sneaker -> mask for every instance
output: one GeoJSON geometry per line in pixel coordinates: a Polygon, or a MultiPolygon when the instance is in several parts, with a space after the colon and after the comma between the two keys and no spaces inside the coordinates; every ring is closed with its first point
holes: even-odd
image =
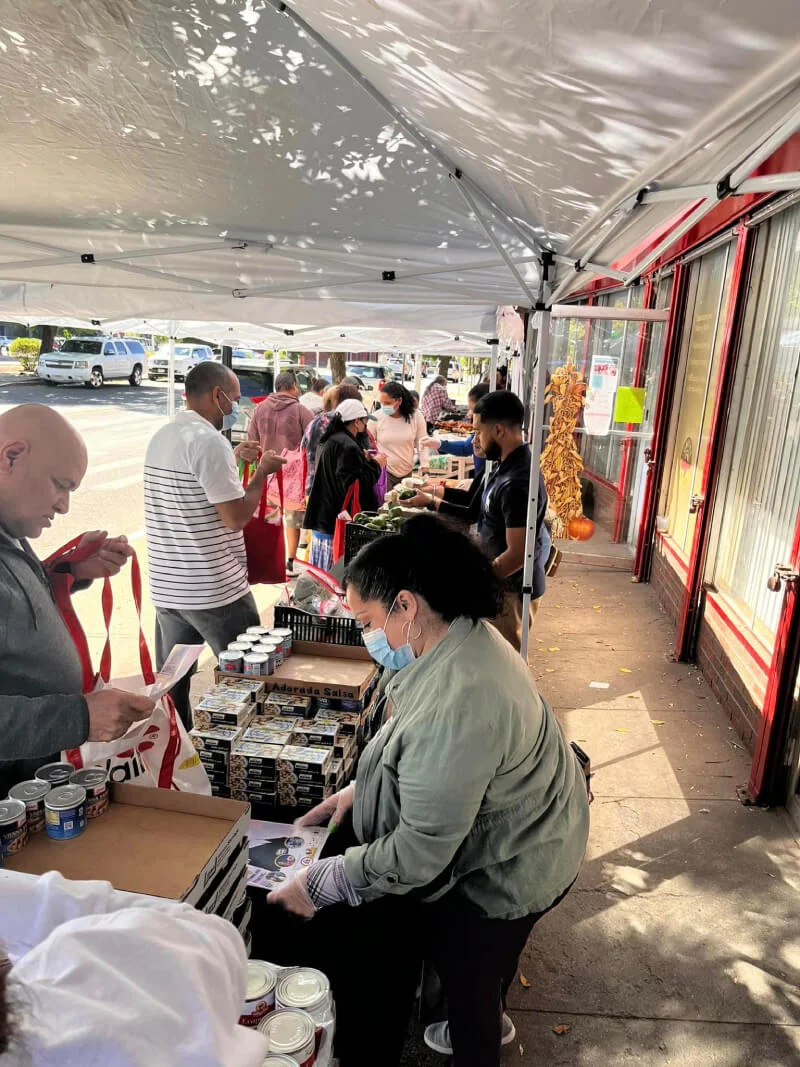
{"type": "MultiPolygon", "coordinates": [[[[424,1039],[426,1045],[434,1051],[443,1055],[452,1055],[453,1051],[449,1033],[449,1023],[445,1021],[432,1024],[425,1028],[424,1039]]],[[[516,1029],[510,1017],[504,1012],[501,1045],[505,1046],[513,1042],[516,1036],[516,1029]]]]}

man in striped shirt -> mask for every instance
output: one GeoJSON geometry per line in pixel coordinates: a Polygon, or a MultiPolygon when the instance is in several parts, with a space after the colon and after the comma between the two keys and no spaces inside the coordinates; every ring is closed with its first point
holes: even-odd
{"type": "MultiPolygon", "coordinates": [[[[258,447],[248,442],[234,450],[220,432],[236,422],[240,389],[236,374],[218,363],[210,361],[198,364],[185,378],[186,408],[155,434],[147,449],[144,474],[145,512],[151,597],[156,608],[156,656],[159,669],[175,644],[207,642],[217,656],[239,634],[260,620],[249,586],[243,529],[257,508],[265,479],[285,463],[272,452],[265,452],[245,491],[239,479],[236,459],[257,459],[258,447]]],[[[187,728],[192,724],[189,700],[190,675],[171,690],[179,713],[187,728]]]]}

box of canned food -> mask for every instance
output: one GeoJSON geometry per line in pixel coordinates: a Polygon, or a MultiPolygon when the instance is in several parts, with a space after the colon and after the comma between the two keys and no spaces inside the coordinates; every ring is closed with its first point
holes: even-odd
{"type": "Polygon", "coordinates": [[[207,772],[216,772],[223,771],[227,773],[229,761],[229,754],[227,750],[206,750],[198,752],[198,756],[203,766],[207,772]]]}
{"type": "Polygon", "coordinates": [[[237,764],[228,774],[232,784],[234,781],[273,782],[277,779],[277,772],[275,764],[265,763],[249,762],[242,765],[237,764]]]}
{"type": "Polygon", "coordinates": [[[328,777],[333,756],[332,747],[319,748],[302,746],[285,746],[278,761],[278,771],[279,777],[290,781],[293,776],[311,776],[324,779],[328,777]]]}
{"type": "Polygon", "coordinates": [[[271,692],[264,698],[263,711],[264,715],[272,714],[278,717],[283,716],[295,716],[303,718],[309,717],[313,706],[313,701],[312,697],[296,694],[271,692]]]}
{"type": "Polygon", "coordinates": [[[339,740],[334,746],[334,756],[344,760],[355,759],[358,751],[358,747],[354,736],[341,736],[339,740]]]}
{"type": "Polygon", "coordinates": [[[277,797],[274,788],[270,791],[260,790],[249,785],[244,787],[231,785],[231,798],[237,800],[244,801],[253,804],[262,804],[275,807],[277,803],[277,797]]]}
{"type": "Polygon", "coordinates": [[[333,747],[340,736],[340,728],[338,722],[327,723],[315,720],[300,720],[294,733],[298,739],[295,743],[310,747],[333,747]]]}
{"type": "Polygon", "coordinates": [[[229,784],[229,774],[227,764],[203,764],[205,770],[211,784],[224,786],[229,784]]]}
{"type": "Polygon", "coordinates": [[[295,716],[284,715],[278,716],[264,714],[255,716],[250,725],[253,728],[292,733],[297,725],[299,718],[295,716]]]}
{"type": "Polygon", "coordinates": [[[359,713],[347,712],[336,713],[322,712],[318,712],[315,721],[320,723],[331,724],[336,723],[342,736],[355,736],[359,728],[362,724],[362,717],[359,713]]]}
{"type": "Polygon", "coordinates": [[[271,723],[266,726],[251,725],[243,732],[242,741],[264,744],[279,744],[283,745],[293,743],[290,739],[296,735],[295,727],[287,728],[282,724],[277,728],[271,723]]]}
{"type": "Polygon", "coordinates": [[[256,706],[250,701],[241,702],[229,700],[219,697],[207,697],[197,705],[193,712],[194,728],[207,731],[217,725],[222,725],[238,727],[246,727],[252,719],[256,706]]]}
{"type": "Polygon", "coordinates": [[[320,802],[333,794],[334,788],[333,783],[311,782],[290,783],[280,779],[277,785],[277,790],[281,803],[285,803],[285,798],[289,797],[295,800],[301,798],[314,798],[316,803],[320,802]]]}
{"type": "Polygon", "coordinates": [[[195,748],[198,752],[209,751],[222,751],[229,752],[242,735],[242,728],[234,726],[218,725],[205,730],[193,729],[189,735],[195,748]]]}
{"type": "Polygon", "coordinates": [[[284,750],[284,746],[265,744],[247,741],[239,741],[231,752],[230,769],[232,774],[237,774],[242,771],[246,771],[257,766],[275,768],[279,757],[284,750]]]}
{"type": "Polygon", "coordinates": [[[369,698],[367,694],[363,699],[352,699],[321,697],[317,697],[317,707],[319,711],[324,713],[331,712],[353,712],[358,713],[363,711],[369,698]]]}
{"type": "Polygon", "coordinates": [[[264,683],[258,679],[236,678],[224,678],[219,681],[209,690],[207,695],[227,696],[235,700],[247,700],[255,703],[260,701],[264,694],[264,683]]]}

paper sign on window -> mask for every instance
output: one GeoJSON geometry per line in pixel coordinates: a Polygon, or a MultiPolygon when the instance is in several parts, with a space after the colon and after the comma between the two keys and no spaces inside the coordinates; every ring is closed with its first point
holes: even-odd
{"type": "Polygon", "coordinates": [[[596,356],[592,357],[584,416],[584,424],[587,434],[593,436],[607,436],[612,425],[619,372],[619,357],[596,356]]]}
{"type": "Polygon", "coordinates": [[[645,393],[645,388],[626,387],[622,386],[617,389],[614,411],[614,422],[625,423],[633,425],[640,425],[643,421],[645,393]]]}

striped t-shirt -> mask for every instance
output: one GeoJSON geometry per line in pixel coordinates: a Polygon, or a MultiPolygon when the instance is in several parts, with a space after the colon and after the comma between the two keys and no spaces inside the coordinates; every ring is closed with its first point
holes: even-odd
{"type": "Polygon", "coordinates": [[[147,449],[144,475],[145,513],[151,597],[155,607],[200,610],[222,607],[244,596],[249,590],[243,533],[227,529],[213,505],[241,498],[244,494],[230,443],[204,418],[193,411],[182,411],[154,435],[147,449]]]}

